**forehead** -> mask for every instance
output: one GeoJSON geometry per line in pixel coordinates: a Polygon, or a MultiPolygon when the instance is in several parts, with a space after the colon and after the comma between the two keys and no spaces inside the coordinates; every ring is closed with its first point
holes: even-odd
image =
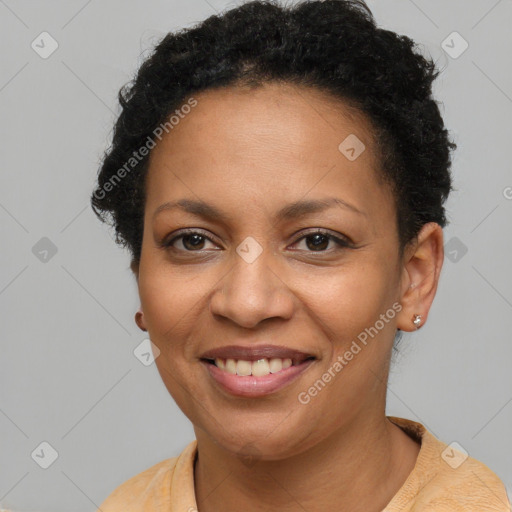
{"type": "Polygon", "coordinates": [[[206,91],[193,95],[198,104],[167,133],[151,152],[147,181],[147,200],[151,206],[183,195],[204,198],[216,196],[225,200],[245,196],[266,202],[295,200],[304,195],[323,195],[336,189],[345,198],[375,208],[390,200],[389,190],[381,183],[377,170],[379,163],[374,151],[373,132],[365,116],[337,99],[319,90],[287,84],[274,83],[255,88],[223,88],[206,91]]]}
{"type": "Polygon", "coordinates": [[[367,117],[357,108],[325,91],[314,88],[279,82],[271,82],[255,87],[225,87],[203,91],[194,95],[197,105],[189,114],[174,118],[177,122],[165,139],[174,139],[173,143],[201,145],[201,137],[207,137],[206,143],[214,142],[219,143],[237,139],[237,144],[242,144],[244,136],[250,145],[250,137],[263,136],[262,143],[270,139],[276,142],[288,140],[290,145],[306,149],[314,143],[318,144],[323,140],[326,146],[336,149],[346,135],[357,133],[365,142],[370,154],[373,148],[373,131],[367,117]]]}

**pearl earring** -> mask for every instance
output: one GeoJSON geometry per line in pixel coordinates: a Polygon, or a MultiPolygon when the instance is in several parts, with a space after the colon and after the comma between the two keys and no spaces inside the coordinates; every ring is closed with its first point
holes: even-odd
{"type": "Polygon", "coordinates": [[[417,330],[420,326],[421,322],[421,315],[416,314],[413,319],[413,323],[417,330]]]}

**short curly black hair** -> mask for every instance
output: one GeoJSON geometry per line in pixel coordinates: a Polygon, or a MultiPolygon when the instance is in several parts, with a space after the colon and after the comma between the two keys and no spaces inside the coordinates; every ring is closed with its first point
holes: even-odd
{"type": "Polygon", "coordinates": [[[400,251],[416,237],[424,223],[435,222],[444,227],[447,222],[443,205],[452,189],[450,151],[456,148],[444,126],[437,103],[432,96],[432,83],[439,73],[433,60],[422,55],[411,38],[378,28],[369,7],[361,0],[306,0],[287,7],[272,0],[255,0],[210,17],[194,27],[167,34],[143,63],[133,81],[121,88],[118,96],[122,109],[114,128],[112,144],[105,153],[91,200],[92,207],[98,218],[115,226],[117,243],[130,249],[133,265],[140,262],[145,201],[145,177],[147,173],[150,143],[158,129],[173,112],[180,113],[193,93],[221,87],[254,86],[275,81],[316,88],[356,108],[370,121],[381,168],[378,173],[392,188],[396,206],[400,251]]]}

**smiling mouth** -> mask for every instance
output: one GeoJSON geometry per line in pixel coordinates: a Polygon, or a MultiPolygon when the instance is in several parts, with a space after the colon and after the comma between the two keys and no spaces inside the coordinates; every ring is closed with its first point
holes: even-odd
{"type": "Polygon", "coordinates": [[[299,366],[306,362],[316,358],[312,356],[289,358],[262,358],[255,360],[250,360],[227,358],[214,358],[216,359],[202,358],[207,363],[215,366],[225,373],[242,377],[263,377],[271,374],[275,374],[294,366],[299,366]]]}
{"type": "Polygon", "coordinates": [[[210,349],[198,358],[218,389],[233,396],[248,398],[259,398],[282,390],[296,380],[300,378],[317,359],[315,355],[286,346],[265,344],[254,344],[250,346],[244,345],[231,345],[210,349]]]}

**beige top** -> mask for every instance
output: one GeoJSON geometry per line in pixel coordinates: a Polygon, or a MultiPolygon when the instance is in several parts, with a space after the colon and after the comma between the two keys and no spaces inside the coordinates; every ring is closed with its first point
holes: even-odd
{"type": "MultiPolygon", "coordinates": [[[[387,417],[411,437],[422,444],[414,468],[400,489],[382,512],[512,512],[504,484],[486,465],[468,456],[454,446],[448,446],[430,433],[422,424],[402,418],[387,417]]],[[[193,440],[179,456],[162,461],[128,480],[117,488],[101,505],[97,512],[197,512],[194,488],[194,463],[197,452],[197,441],[193,440]]]]}

